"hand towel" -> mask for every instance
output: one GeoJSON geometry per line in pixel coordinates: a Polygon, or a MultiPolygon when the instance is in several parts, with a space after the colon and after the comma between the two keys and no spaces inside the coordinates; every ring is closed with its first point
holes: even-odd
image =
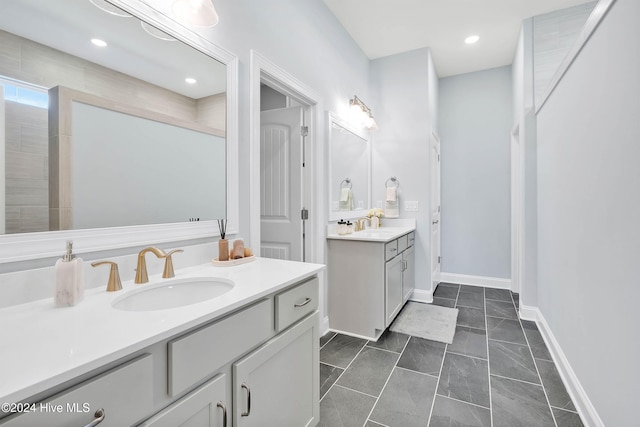
{"type": "Polygon", "coordinates": [[[341,202],[348,202],[350,196],[351,190],[347,187],[343,187],[345,188],[341,188],[340,201],[341,202]]]}
{"type": "Polygon", "coordinates": [[[387,187],[386,190],[386,202],[396,202],[397,200],[397,187],[387,187]]]}

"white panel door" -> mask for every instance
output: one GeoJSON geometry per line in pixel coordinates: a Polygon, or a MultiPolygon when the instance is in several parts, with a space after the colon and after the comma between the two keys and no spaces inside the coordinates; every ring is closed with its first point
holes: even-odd
{"type": "Polygon", "coordinates": [[[441,217],[441,192],[440,179],[441,173],[440,144],[440,140],[433,132],[430,139],[431,151],[430,155],[431,163],[431,201],[430,206],[431,210],[430,214],[431,218],[431,273],[433,288],[440,282],[441,264],[441,225],[440,221],[441,217]]]}
{"type": "Polygon", "coordinates": [[[301,218],[302,200],[302,148],[303,140],[301,129],[303,122],[303,111],[301,106],[261,112],[261,257],[302,261],[303,225],[301,218]]]}

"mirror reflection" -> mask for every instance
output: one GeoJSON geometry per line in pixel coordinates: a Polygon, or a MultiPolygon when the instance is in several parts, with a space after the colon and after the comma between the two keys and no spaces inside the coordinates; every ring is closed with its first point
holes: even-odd
{"type": "Polygon", "coordinates": [[[79,229],[210,220],[226,217],[225,147],[226,97],[226,70],[223,64],[102,0],[5,0],[0,18],[0,213],[0,232],[5,234],[66,229],[79,229]]]}
{"type": "Polygon", "coordinates": [[[331,210],[329,219],[337,219],[345,217],[357,216],[362,211],[370,208],[370,154],[368,138],[364,132],[351,126],[345,121],[333,114],[329,114],[330,129],[329,133],[330,167],[329,193],[331,210]]]}

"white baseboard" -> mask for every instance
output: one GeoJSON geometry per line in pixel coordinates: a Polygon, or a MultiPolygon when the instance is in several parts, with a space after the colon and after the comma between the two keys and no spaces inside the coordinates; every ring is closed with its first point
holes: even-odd
{"type": "Polygon", "coordinates": [[[427,303],[432,303],[433,301],[433,292],[431,291],[416,289],[415,288],[412,294],[409,298],[409,300],[418,302],[427,303]]]}
{"type": "Polygon", "coordinates": [[[324,336],[329,330],[329,318],[330,317],[326,316],[320,320],[319,331],[320,336],[324,336]]]}
{"type": "Polygon", "coordinates": [[[605,425],[587,395],[560,346],[544,317],[537,307],[521,306],[520,311],[522,319],[535,321],[554,361],[560,375],[572,400],[575,405],[585,427],[604,427],[605,425]]]}
{"type": "Polygon", "coordinates": [[[441,282],[469,285],[503,289],[511,289],[511,279],[498,278],[482,276],[477,276],[460,274],[450,273],[441,273],[441,282]]]}

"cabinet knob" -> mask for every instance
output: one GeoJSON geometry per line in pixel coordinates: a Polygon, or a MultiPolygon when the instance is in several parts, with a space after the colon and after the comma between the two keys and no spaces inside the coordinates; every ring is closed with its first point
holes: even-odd
{"type": "Polygon", "coordinates": [[[94,417],[95,417],[93,421],[85,426],[86,427],[94,427],[101,423],[105,418],[106,414],[103,408],[100,408],[95,412],[94,417]]]}

